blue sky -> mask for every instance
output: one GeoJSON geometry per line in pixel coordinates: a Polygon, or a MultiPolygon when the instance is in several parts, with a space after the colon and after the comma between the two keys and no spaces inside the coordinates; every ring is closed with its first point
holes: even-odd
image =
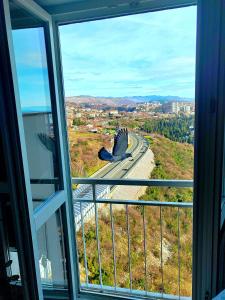
{"type": "Polygon", "coordinates": [[[34,108],[38,111],[38,107],[42,110],[47,108],[49,111],[50,105],[50,101],[49,82],[47,66],[46,51],[45,45],[43,28],[32,28],[28,29],[13,30],[13,39],[15,58],[20,98],[21,108],[25,111],[30,108],[34,108]]]}
{"type": "Polygon", "coordinates": [[[60,33],[65,91],[66,96],[82,95],[107,96],[160,95],[173,95],[194,98],[195,61],[196,39],[196,6],[165,11],[141,14],[117,18],[61,26],[60,33]]]}
{"type": "MultiPolygon", "coordinates": [[[[65,92],[66,96],[84,95],[103,96],[110,96],[114,97],[121,96],[150,95],[173,95],[194,98],[195,58],[196,22],[196,7],[187,7],[173,10],[142,14],[104,20],[61,26],[60,31],[61,45],[65,92]]],[[[30,107],[50,107],[50,97],[45,45],[43,28],[33,28],[29,29],[13,30],[13,38],[18,78],[21,105],[24,110],[30,107]]]]}

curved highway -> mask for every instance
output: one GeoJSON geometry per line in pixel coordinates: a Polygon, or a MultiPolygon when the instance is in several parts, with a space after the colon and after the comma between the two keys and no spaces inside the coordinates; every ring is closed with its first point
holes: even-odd
{"type": "MultiPolygon", "coordinates": [[[[111,163],[108,164],[101,169],[99,171],[92,175],[92,177],[99,178],[113,178],[117,179],[125,177],[130,170],[137,164],[140,158],[144,155],[147,150],[149,146],[147,140],[141,136],[134,133],[129,133],[130,142],[131,146],[128,150],[128,152],[132,153],[132,157],[126,159],[121,162],[111,163]]],[[[81,210],[82,208],[83,217],[87,215],[92,216],[94,213],[94,203],[83,203],[82,205],[75,200],[78,198],[83,198],[92,199],[93,195],[92,193],[92,189],[91,185],[87,184],[81,184],[77,189],[73,191],[73,197],[75,201],[74,206],[74,214],[76,226],[76,230],[79,230],[81,223],[81,210]]],[[[96,194],[97,198],[102,197],[102,195],[105,195],[107,187],[109,189],[107,193],[112,190],[115,186],[111,186],[105,187],[107,186],[96,185],[96,194]]]]}
{"type": "MultiPolygon", "coordinates": [[[[92,175],[92,177],[99,178],[112,178],[119,179],[125,177],[130,170],[137,164],[140,158],[144,155],[147,150],[149,145],[147,140],[141,136],[134,133],[129,133],[130,143],[131,145],[129,149],[128,147],[128,153],[129,151],[132,155],[133,156],[122,161],[114,163],[110,163],[105,166],[97,172],[96,173],[92,175]]],[[[83,185],[79,185],[77,189],[73,191],[74,198],[81,198],[88,194],[92,195],[91,191],[92,191],[91,185],[87,184],[81,184],[83,185]]]]}
{"type": "Polygon", "coordinates": [[[117,178],[115,179],[123,178],[132,168],[144,154],[147,151],[148,147],[148,143],[146,139],[141,136],[134,133],[129,133],[129,137],[131,146],[128,150],[127,152],[131,153],[133,157],[125,159],[121,162],[111,163],[108,164],[100,170],[95,174],[91,177],[100,178],[117,178]]]}

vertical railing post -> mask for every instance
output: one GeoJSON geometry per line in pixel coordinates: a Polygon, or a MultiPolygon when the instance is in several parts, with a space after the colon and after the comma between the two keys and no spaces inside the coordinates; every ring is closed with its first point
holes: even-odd
{"type": "Polygon", "coordinates": [[[126,219],[127,227],[128,243],[128,259],[129,269],[130,285],[130,290],[132,293],[132,279],[131,264],[131,251],[130,247],[131,249],[130,242],[130,231],[129,218],[128,205],[126,205],[126,219]]]}
{"type": "Polygon", "coordinates": [[[162,208],[160,205],[160,235],[161,251],[161,272],[162,288],[162,296],[163,298],[164,290],[164,281],[163,266],[163,239],[162,224],[162,208]]]}
{"type": "Polygon", "coordinates": [[[85,271],[86,285],[88,285],[88,269],[87,262],[86,247],[86,242],[85,237],[84,226],[83,213],[83,209],[82,204],[80,201],[80,206],[81,218],[82,234],[83,245],[84,251],[84,259],[85,271]]]}
{"type": "Polygon", "coordinates": [[[113,215],[112,208],[112,204],[110,204],[110,214],[111,224],[112,240],[112,250],[113,256],[114,272],[114,285],[116,291],[117,280],[116,277],[116,262],[115,245],[115,239],[114,224],[113,215]]]}
{"type": "Polygon", "coordinates": [[[180,207],[178,207],[178,290],[179,300],[180,300],[180,274],[181,270],[180,259],[180,246],[181,248],[180,241],[180,207]]]}
{"type": "Polygon", "coordinates": [[[141,206],[143,207],[143,230],[144,246],[144,262],[145,278],[145,292],[147,296],[147,287],[148,289],[147,284],[147,263],[146,248],[146,229],[145,214],[145,206],[141,206]]]}
{"type": "Polygon", "coordinates": [[[96,188],[95,184],[92,184],[93,200],[95,207],[95,218],[96,232],[97,248],[98,256],[99,272],[99,278],[101,289],[103,284],[102,281],[102,271],[101,262],[100,245],[99,235],[98,220],[98,209],[96,201],[96,188]]]}

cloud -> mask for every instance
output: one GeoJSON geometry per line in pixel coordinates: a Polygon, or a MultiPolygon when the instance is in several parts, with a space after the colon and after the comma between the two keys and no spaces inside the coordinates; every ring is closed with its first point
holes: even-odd
{"type": "Polygon", "coordinates": [[[195,54],[196,32],[196,7],[190,7],[158,12],[116,18],[69,25],[61,26],[60,33],[65,91],[67,96],[83,94],[102,96],[145,95],[146,93],[175,94],[187,97],[194,97],[195,54]],[[182,85],[181,78],[185,84],[182,91],[182,85]]]}

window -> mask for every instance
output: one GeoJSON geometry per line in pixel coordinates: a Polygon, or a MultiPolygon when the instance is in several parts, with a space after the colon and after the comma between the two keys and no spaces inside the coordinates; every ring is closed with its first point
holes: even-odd
{"type": "Polygon", "coordinates": [[[74,179],[73,196],[77,202],[75,206],[75,218],[78,246],[81,290],[90,291],[95,288],[103,292],[130,293],[147,296],[160,295],[164,297],[190,297],[192,293],[192,218],[194,151],[195,76],[196,20],[196,6],[183,8],[66,25],[60,27],[60,35],[66,100],[67,123],[70,151],[72,176],[88,179],[74,179]],[[121,128],[128,128],[128,147],[125,153],[133,155],[120,160],[107,159],[111,154],[107,153],[105,159],[99,154],[103,146],[111,153],[122,137],[113,138],[118,134],[125,137],[127,132],[120,132],[121,128]],[[154,186],[154,179],[160,180],[159,186],[154,186]],[[107,185],[107,179],[115,180],[107,185]],[[172,179],[177,182],[165,182],[172,179]],[[76,42],[71,46],[71,39],[76,42]]]}
{"type": "Polygon", "coordinates": [[[13,29],[13,41],[19,92],[21,109],[23,117],[26,144],[29,167],[29,171],[31,183],[33,202],[34,208],[43,203],[43,201],[60,189],[59,174],[59,159],[56,142],[55,133],[55,126],[52,109],[48,70],[48,63],[47,63],[44,27],[39,26],[33,28],[13,29]]]}
{"type": "MultiPolygon", "coordinates": [[[[7,103],[0,97],[0,115],[5,117],[8,133],[7,137],[3,136],[9,177],[12,212],[11,222],[15,224],[15,235],[20,245],[17,260],[16,247],[11,249],[10,254],[14,262],[12,270],[20,271],[23,280],[21,290],[27,299],[69,298],[75,300],[78,293],[80,298],[134,297],[145,298],[181,298],[191,293],[191,267],[184,278],[184,258],[190,267],[191,258],[191,243],[187,236],[187,226],[194,210],[194,236],[193,299],[213,298],[218,291],[218,265],[222,262],[218,259],[221,204],[221,184],[224,126],[224,67],[223,60],[224,38],[223,2],[199,1],[198,13],[200,18],[198,31],[196,96],[195,161],[194,204],[186,198],[182,202],[186,189],[188,197],[192,197],[192,180],[173,180],[171,175],[165,179],[162,161],[155,161],[156,178],[149,180],[135,178],[98,178],[89,176],[98,170],[92,169],[90,173],[74,166],[74,170],[80,177],[72,178],[73,190],[71,188],[63,113],[62,84],[58,34],[58,20],[63,20],[63,24],[90,20],[94,22],[75,24],[73,28],[101,22],[115,22],[116,19],[98,20],[103,18],[155,10],[169,8],[185,5],[194,4],[189,1],[169,1],[168,8],[165,1],[149,1],[121,4],[115,7],[102,7],[101,2],[43,5],[53,17],[34,3],[21,0],[0,2],[0,46],[1,50],[0,63],[4,68],[4,78],[0,77],[7,95],[7,103]],[[21,66],[19,51],[20,43],[14,33],[33,31],[34,45],[38,50],[39,79],[41,84],[39,106],[44,102],[51,109],[44,111],[48,116],[28,124],[24,119],[23,102],[25,89],[29,90],[30,85],[23,85],[22,78],[26,73],[21,66]],[[111,199],[111,194],[115,193],[115,186],[120,186],[130,194],[135,186],[142,189],[149,195],[135,195],[135,199],[128,199],[120,192],[116,195],[122,199],[111,199]],[[38,136],[40,128],[53,142],[57,160],[43,135],[38,136]],[[46,165],[33,163],[30,148],[37,158],[40,152],[46,165]],[[36,148],[32,141],[35,135],[39,140],[36,148]],[[177,267],[171,273],[170,264],[175,263],[177,267]],[[76,232],[74,230],[73,216],[75,216],[76,232]],[[174,193],[177,202],[171,201],[174,193]],[[122,270],[118,268],[120,261],[123,265],[122,270]],[[163,6],[155,8],[157,2],[163,6]],[[150,225],[155,227],[150,233],[150,225]],[[186,256],[182,258],[184,247],[186,256]],[[183,192],[179,196],[178,189],[183,192]],[[8,166],[10,158],[12,163],[8,166]]],[[[176,100],[173,105],[166,105],[163,109],[174,111],[168,118],[168,138],[170,134],[170,120],[181,110],[184,115],[191,111],[191,106],[186,103],[182,109],[176,100]]],[[[160,123],[142,126],[144,138],[153,147],[158,135],[152,136],[152,128],[159,130],[160,123]]],[[[89,132],[97,137],[99,133],[94,126],[98,117],[97,112],[90,117],[89,132]]],[[[73,111],[77,114],[74,123],[67,122],[71,130],[84,125],[79,111],[73,111]]],[[[173,141],[174,160],[183,164],[184,156],[177,153],[179,141],[173,141]]],[[[115,109],[110,109],[111,126],[117,126],[120,113],[115,109]]],[[[188,123],[188,131],[182,142],[187,142],[193,133],[193,126],[188,123]]],[[[171,17],[168,22],[160,23],[168,29],[175,20],[171,17]]],[[[166,166],[169,151],[165,148],[162,157],[166,166]]],[[[103,146],[110,148],[110,131],[105,140],[103,146]]],[[[174,176],[186,175],[178,172],[176,168],[170,166],[174,176]]],[[[186,26],[186,13],[180,20],[182,26],[186,26]]],[[[23,51],[29,56],[29,47],[24,43],[23,51]]],[[[92,167],[91,161],[92,157],[89,152],[87,168],[92,167]]],[[[88,141],[79,140],[78,145],[87,146],[88,141]]],[[[130,172],[125,165],[121,172],[126,175],[130,172]]],[[[30,81],[34,90],[38,81],[36,76],[34,82],[30,81]]],[[[108,71],[103,74],[102,79],[107,81],[108,71]]],[[[181,85],[186,83],[178,76],[178,81],[181,85]]],[[[147,105],[141,104],[139,108],[145,110],[147,105]]],[[[94,55],[95,49],[91,48],[90,56],[94,55]]],[[[185,35],[183,46],[189,40],[185,35]]],[[[128,156],[126,161],[132,163],[132,158],[128,156]]],[[[190,47],[185,47],[184,51],[189,51],[190,47]]],[[[179,75],[184,70],[180,66],[179,75]]],[[[150,12],[154,15],[162,12],[150,12]]],[[[164,47],[165,54],[169,48],[164,47]]],[[[175,9],[168,12],[173,14],[175,9]]],[[[79,162],[75,156],[75,163],[79,162]]],[[[191,179],[192,170],[189,173],[191,179]]]]}

